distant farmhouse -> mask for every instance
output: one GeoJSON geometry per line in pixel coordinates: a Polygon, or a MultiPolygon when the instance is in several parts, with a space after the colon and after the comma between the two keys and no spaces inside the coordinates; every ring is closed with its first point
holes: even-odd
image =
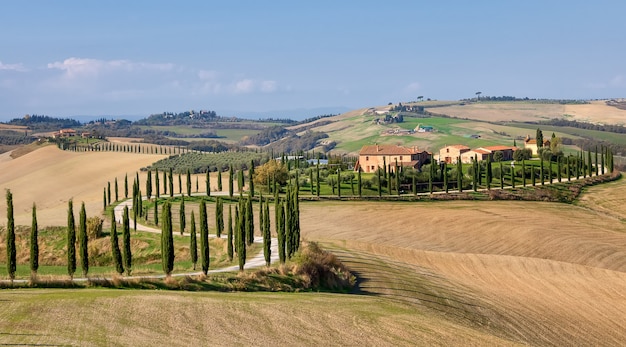
{"type": "MultiPolygon", "coordinates": [[[[531,150],[533,155],[537,155],[538,153],[538,148],[537,144],[536,139],[531,139],[529,135],[527,135],[524,141],[524,147],[525,149],[529,149],[531,150]]],[[[550,141],[548,140],[543,140],[543,147],[546,148],[550,148],[550,141]]]]}
{"type": "Polygon", "coordinates": [[[486,160],[489,158],[493,160],[493,154],[499,151],[503,154],[503,161],[512,160],[514,151],[518,149],[516,147],[500,146],[494,146],[480,147],[472,150],[468,146],[462,145],[453,145],[442,148],[439,152],[438,160],[449,164],[457,162],[460,156],[462,163],[471,163],[475,157],[478,161],[486,160]]]}
{"type": "Polygon", "coordinates": [[[410,148],[396,145],[377,145],[371,145],[363,146],[359,154],[359,158],[355,166],[355,171],[361,170],[366,173],[376,172],[377,168],[382,168],[386,164],[390,169],[390,171],[394,171],[396,163],[400,167],[412,167],[418,169],[430,159],[430,153],[426,151],[421,151],[414,147],[410,148]]]}
{"type": "Polygon", "coordinates": [[[53,135],[53,138],[57,138],[72,137],[76,136],[77,134],[76,130],[67,128],[69,129],[62,129],[57,132],[56,131],[53,135]]]}

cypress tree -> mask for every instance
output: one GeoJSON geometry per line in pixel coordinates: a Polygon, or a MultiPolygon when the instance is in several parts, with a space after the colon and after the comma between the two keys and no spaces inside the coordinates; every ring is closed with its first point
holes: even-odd
{"type": "Polygon", "coordinates": [[[126,200],[128,197],[128,177],[126,173],[125,177],[124,188],[124,194],[126,200]]]}
{"type": "Polygon", "coordinates": [[[292,218],[291,220],[292,212],[291,210],[292,206],[291,199],[292,197],[289,190],[286,195],[286,198],[284,206],[285,210],[284,216],[285,228],[285,251],[286,257],[290,259],[294,251],[293,242],[292,229],[293,231],[292,218]]]}
{"type": "Polygon", "coordinates": [[[149,169],[147,173],[146,186],[146,191],[147,199],[150,200],[152,195],[152,174],[150,170],[149,169]]]}
{"type": "Polygon", "coordinates": [[[180,234],[183,235],[186,227],[185,205],[184,202],[184,196],[181,196],[181,201],[179,214],[180,234]]]}
{"type": "Polygon", "coordinates": [[[285,232],[284,211],[282,203],[279,199],[275,199],[275,227],[278,241],[278,245],[279,259],[281,263],[285,263],[286,258],[285,249],[285,232]]]}
{"type": "Polygon", "coordinates": [[[219,239],[220,238],[222,233],[224,230],[223,206],[223,201],[220,197],[216,197],[216,210],[215,214],[216,218],[216,235],[219,239]]]}
{"type": "Polygon", "coordinates": [[[116,215],[112,214],[111,221],[111,230],[110,237],[112,252],[112,256],[116,271],[120,275],[122,275],[124,271],[122,260],[122,255],[119,246],[118,238],[117,233],[115,216],[116,215]]]}
{"type": "Polygon", "coordinates": [[[458,191],[461,192],[463,191],[463,179],[462,181],[463,176],[462,167],[461,158],[460,155],[457,159],[457,177],[458,191]]]}
{"type": "Polygon", "coordinates": [[[218,167],[218,174],[217,179],[218,191],[222,191],[222,171],[221,167],[218,167]]]}
{"type": "Polygon", "coordinates": [[[245,225],[244,227],[245,222],[243,214],[239,214],[236,206],[235,213],[237,221],[237,230],[238,240],[237,249],[239,264],[239,270],[243,272],[246,259],[246,242],[245,225]]]}
{"type": "Polygon", "coordinates": [[[271,239],[270,228],[269,211],[269,207],[267,199],[264,205],[264,209],[262,212],[264,216],[263,220],[264,222],[263,232],[264,238],[264,253],[266,264],[269,267],[271,263],[271,239]]]}
{"type": "Polygon", "coordinates": [[[525,160],[522,160],[522,181],[524,188],[526,185],[526,175],[525,160]]]}
{"type": "Polygon", "coordinates": [[[36,275],[38,270],[39,264],[38,260],[39,260],[38,234],[38,227],[36,211],[36,205],[37,204],[33,203],[32,212],[32,220],[30,238],[30,267],[31,273],[34,277],[36,275]]]}
{"type": "Polygon", "coordinates": [[[109,203],[110,204],[112,200],[111,199],[111,185],[109,180],[107,183],[107,200],[109,203]]]}
{"type": "Polygon", "coordinates": [[[12,195],[11,191],[7,189],[6,191],[7,211],[7,236],[6,240],[7,244],[6,248],[7,250],[7,272],[9,275],[12,282],[15,278],[16,266],[16,253],[15,234],[14,215],[14,211],[12,195]]]}
{"type": "Polygon", "coordinates": [[[587,152],[588,174],[588,176],[591,177],[593,173],[593,169],[592,158],[591,152],[589,149],[587,152]]]}
{"type": "Polygon", "coordinates": [[[535,186],[536,184],[536,171],[534,166],[535,165],[531,166],[531,176],[532,186],[535,186]]]}
{"type": "Polygon", "coordinates": [[[123,260],[124,266],[127,276],[131,275],[132,260],[131,245],[130,233],[129,218],[129,211],[127,206],[124,206],[123,215],[122,226],[123,248],[123,260]]]}
{"type": "Polygon", "coordinates": [[[557,158],[557,178],[558,182],[561,182],[562,180],[562,158],[563,157],[559,156],[557,158]]]}
{"type": "Polygon", "coordinates": [[[160,198],[160,189],[159,174],[158,169],[156,169],[155,174],[155,193],[156,199],[160,198]]]}
{"type": "Polygon", "coordinates": [[[392,194],[391,183],[391,173],[387,173],[389,174],[386,174],[387,178],[387,194],[390,195],[392,194]]]}
{"type": "Polygon", "coordinates": [[[159,226],[158,209],[158,200],[155,199],[154,204],[154,221],[155,225],[159,226]]]}
{"type": "Polygon", "coordinates": [[[543,147],[543,136],[542,131],[538,128],[536,132],[536,141],[537,147],[538,149],[543,147]]]}
{"type": "Polygon", "coordinates": [[[502,161],[499,162],[500,170],[500,178],[499,176],[500,182],[500,188],[503,189],[504,187],[504,174],[503,165],[502,161]]]}
{"type": "Polygon", "coordinates": [[[600,167],[600,171],[603,176],[605,173],[605,149],[602,145],[601,150],[600,161],[601,159],[600,167]]]}
{"type": "Polygon", "coordinates": [[[171,167],[169,170],[169,188],[168,186],[170,197],[174,198],[174,183],[173,170],[171,167]]]}
{"type": "Polygon", "coordinates": [[[539,163],[539,174],[541,177],[541,185],[545,185],[544,184],[543,180],[544,182],[545,175],[543,171],[543,157],[544,156],[540,155],[541,159],[539,163]]]}
{"type": "Polygon", "coordinates": [[[108,205],[107,203],[106,188],[103,188],[103,202],[104,210],[106,210],[106,208],[108,205]]]}
{"type": "Polygon", "coordinates": [[[208,167],[206,173],[205,177],[205,181],[206,193],[207,196],[211,196],[210,178],[210,172],[208,167]]]}
{"type": "Polygon", "coordinates": [[[472,169],[473,175],[472,180],[472,184],[474,192],[476,192],[478,187],[477,188],[478,165],[477,156],[475,155],[472,162],[472,169]]]}
{"type": "Polygon", "coordinates": [[[254,241],[254,221],[253,208],[252,199],[249,194],[246,200],[246,210],[245,208],[246,214],[245,213],[246,222],[245,229],[247,238],[246,239],[246,243],[249,247],[254,241]]]}
{"type": "Polygon", "coordinates": [[[228,221],[227,238],[227,253],[229,261],[232,261],[234,253],[233,250],[233,235],[232,214],[232,205],[229,205],[228,221]]]}
{"type": "Polygon", "coordinates": [[[598,157],[598,148],[596,144],[595,149],[595,175],[597,176],[599,174],[598,157]]]}
{"type": "Polygon", "coordinates": [[[118,185],[118,181],[116,176],[115,181],[115,186],[114,184],[115,192],[115,201],[119,201],[118,185]]]}
{"type": "Polygon", "coordinates": [[[208,271],[210,263],[209,243],[208,234],[208,226],[206,206],[206,203],[203,199],[200,203],[199,215],[200,221],[201,252],[202,272],[206,275],[208,271]]]}
{"type": "Polygon", "coordinates": [[[180,173],[178,173],[178,177],[179,191],[179,195],[182,195],[183,194],[182,189],[182,178],[180,173]]]}
{"type": "Polygon", "coordinates": [[[396,190],[398,197],[400,194],[400,173],[399,168],[396,161],[394,176],[395,174],[396,190]]]}
{"type": "Polygon", "coordinates": [[[191,174],[189,169],[187,169],[186,176],[186,185],[187,195],[190,196],[191,196],[192,192],[192,185],[191,178],[191,174]]]}
{"type": "Polygon", "coordinates": [[[81,205],[79,216],[79,249],[81,261],[81,266],[83,274],[83,278],[87,276],[89,268],[88,255],[88,242],[86,220],[86,213],[84,201],[81,205]]]}
{"type": "Polygon", "coordinates": [[[75,245],[76,241],[75,226],[75,222],[73,212],[73,203],[71,198],[68,203],[68,214],[67,237],[67,255],[68,265],[67,263],[68,274],[72,280],[76,267],[76,260],[75,245]]]}
{"type": "Polygon", "coordinates": [[[238,187],[238,191],[240,194],[241,195],[243,191],[244,183],[244,174],[243,169],[240,169],[238,172],[238,181],[237,179],[238,187]]]}
{"type": "Polygon", "coordinates": [[[171,206],[169,201],[166,201],[162,208],[162,213],[161,248],[162,264],[163,270],[166,276],[170,276],[173,269],[174,259],[174,253],[173,236],[172,223],[171,206]]]}
{"type": "Polygon", "coordinates": [[[193,269],[195,272],[198,258],[197,247],[197,239],[196,232],[195,215],[193,210],[191,211],[190,232],[190,252],[191,260],[193,264],[193,269]]]}
{"type": "MultiPolygon", "coordinates": [[[[443,172],[444,188],[446,195],[449,191],[448,182],[448,180],[447,163],[445,162],[444,162],[442,170],[443,172]]],[[[415,176],[413,176],[413,182],[415,182],[415,176]]],[[[415,186],[415,183],[414,184],[415,186]]],[[[415,188],[414,189],[415,191],[415,188]]]]}
{"type": "Polygon", "coordinates": [[[337,178],[338,194],[339,199],[341,196],[341,167],[338,167],[337,172],[337,178]]]}
{"type": "Polygon", "coordinates": [[[492,177],[492,173],[491,156],[487,156],[487,160],[486,165],[487,165],[486,170],[486,182],[487,188],[489,191],[491,187],[492,177]]]}
{"type": "Polygon", "coordinates": [[[167,195],[167,173],[164,169],[163,172],[163,195],[167,195]]]}
{"type": "Polygon", "coordinates": [[[198,193],[199,191],[199,183],[198,176],[196,176],[195,189],[196,187],[195,192],[198,193]]]}
{"type": "Polygon", "coordinates": [[[254,197],[254,179],[253,181],[254,173],[254,160],[251,160],[249,171],[249,178],[248,176],[249,182],[249,190],[251,194],[252,197],[254,197]]]}
{"type": "Polygon", "coordinates": [[[358,195],[360,197],[362,197],[362,178],[361,171],[362,173],[360,166],[358,169],[357,177],[358,195]]]}
{"type": "Polygon", "coordinates": [[[513,166],[511,166],[511,184],[512,188],[515,188],[515,167],[513,166]]]}

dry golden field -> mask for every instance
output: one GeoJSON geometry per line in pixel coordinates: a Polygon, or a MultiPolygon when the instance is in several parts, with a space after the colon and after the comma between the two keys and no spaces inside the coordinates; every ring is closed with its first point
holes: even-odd
{"type": "Polygon", "coordinates": [[[516,102],[507,103],[505,102],[495,102],[477,103],[430,108],[426,110],[436,113],[444,114],[455,117],[487,121],[537,121],[555,118],[561,118],[565,115],[572,116],[567,119],[570,119],[585,122],[608,124],[626,124],[626,111],[618,108],[606,105],[605,101],[593,101],[588,104],[573,104],[569,105],[516,102]]]}
{"type": "MultiPolygon", "coordinates": [[[[301,202],[302,237],[320,242],[335,252],[358,275],[359,289],[353,294],[307,293],[202,293],[92,289],[79,290],[57,289],[0,290],[0,344],[103,345],[279,345],[455,345],[482,346],[505,345],[588,345],[621,346],[626,342],[626,239],[625,180],[588,189],[577,204],[496,201],[484,202],[455,201],[410,203],[342,202],[301,202]]],[[[161,157],[156,155],[90,152],[83,153],[63,152],[54,147],[45,147],[13,160],[0,160],[0,187],[13,190],[18,224],[30,224],[30,204],[37,201],[40,225],[65,225],[67,198],[86,202],[89,215],[102,210],[102,187],[116,176],[120,180],[161,157]]],[[[0,198],[0,211],[5,211],[5,200],[0,198]]]]}

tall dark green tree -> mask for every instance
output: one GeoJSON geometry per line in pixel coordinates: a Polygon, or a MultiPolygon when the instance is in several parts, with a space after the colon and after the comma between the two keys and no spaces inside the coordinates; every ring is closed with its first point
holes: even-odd
{"type": "Polygon", "coordinates": [[[170,168],[169,171],[169,178],[168,176],[169,184],[169,191],[170,197],[173,197],[174,195],[174,181],[173,172],[173,168],[170,168]]]}
{"type": "Polygon", "coordinates": [[[112,257],[116,270],[119,275],[123,274],[124,270],[121,251],[120,251],[118,238],[117,231],[117,223],[115,219],[115,214],[112,214],[111,219],[111,228],[110,237],[112,253],[112,257]]]}
{"type": "Polygon", "coordinates": [[[154,204],[154,224],[158,226],[159,225],[158,210],[158,200],[155,199],[154,204]]]}
{"type": "Polygon", "coordinates": [[[222,198],[218,197],[216,199],[216,210],[215,214],[216,218],[216,235],[219,239],[220,238],[222,233],[224,230],[224,225],[223,206],[223,202],[222,198]]]}
{"type": "Polygon", "coordinates": [[[246,200],[246,205],[245,212],[246,210],[245,218],[246,226],[245,224],[246,238],[246,245],[251,245],[254,241],[254,219],[252,199],[249,194],[246,200]]]}
{"type": "Polygon", "coordinates": [[[149,169],[147,173],[146,184],[146,191],[147,199],[150,200],[152,196],[152,173],[149,169]]]}
{"type": "Polygon", "coordinates": [[[115,201],[119,201],[118,183],[118,182],[117,178],[116,176],[114,184],[115,183],[114,187],[115,189],[115,201]]]}
{"type": "Polygon", "coordinates": [[[316,194],[319,198],[320,194],[320,186],[321,188],[320,179],[320,161],[318,158],[316,168],[316,194]]]}
{"type": "Polygon", "coordinates": [[[106,193],[106,188],[107,187],[103,188],[103,200],[104,210],[106,210],[106,208],[108,205],[106,193]]]}
{"type": "Polygon", "coordinates": [[[155,174],[155,195],[157,199],[160,198],[160,189],[159,174],[158,169],[156,169],[155,174]]]}
{"type": "Polygon", "coordinates": [[[275,199],[275,228],[277,236],[278,246],[279,259],[281,263],[285,263],[286,259],[285,244],[285,222],[284,217],[285,217],[283,205],[280,199],[275,199]]]}
{"type": "Polygon", "coordinates": [[[123,251],[123,260],[124,266],[127,276],[131,276],[132,261],[131,240],[130,235],[129,212],[128,207],[124,206],[122,222],[123,251]]]}
{"type": "Polygon", "coordinates": [[[362,171],[360,167],[358,169],[357,177],[358,195],[360,197],[362,197],[362,174],[361,176],[362,171]]]}
{"type": "Polygon", "coordinates": [[[112,203],[111,196],[111,186],[110,182],[111,181],[107,182],[107,199],[110,205],[111,201],[112,203]]]}
{"type": "Polygon", "coordinates": [[[504,187],[504,172],[503,165],[502,161],[499,162],[500,170],[500,178],[499,176],[500,184],[500,188],[503,189],[504,187]]]}
{"type": "Polygon", "coordinates": [[[167,177],[167,173],[164,169],[163,171],[163,195],[167,195],[167,188],[168,182],[167,177]]]}
{"type": "Polygon", "coordinates": [[[76,268],[76,249],[75,251],[76,238],[75,221],[73,213],[73,201],[70,199],[68,203],[68,213],[67,236],[67,258],[68,262],[67,265],[68,275],[73,278],[76,268]]]}
{"type": "Polygon", "coordinates": [[[38,234],[38,227],[36,209],[36,205],[37,204],[33,203],[32,212],[32,220],[30,236],[30,268],[32,276],[36,276],[38,270],[39,264],[39,257],[38,234]]]}
{"type": "Polygon", "coordinates": [[[178,173],[178,181],[179,191],[179,195],[182,195],[183,194],[182,187],[182,177],[180,173],[178,173]]]}
{"type": "Polygon", "coordinates": [[[206,194],[207,196],[211,196],[211,189],[210,176],[210,172],[208,167],[207,169],[205,178],[206,194]]]}
{"type": "Polygon", "coordinates": [[[236,206],[235,210],[235,214],[237,222],[236,226],[237,234],[237,239],[238,241],[237,246],[237,250],[239,266],[239,270],[243,272],[246,260],[246,232],[244,214],[242,213],[240,214],[236,206]]]}
{"type": "Polygon", "coordinates": [[[461,158],[460,155],[457,159],[457,179],[458,191],[461,192],[463,191],[463,175],[461,158]]]}
{"type": "Polygon", "coordinates": [[[199,211],[200,225],[201,249],[200,253],[201,257],[202,272],[206,275],[208,271],[210,264],[210,260],[208,230],[208,222],[207,217],[206,202],[201,199],[199,211]]]}
{"type": "Polygon", "coordinates": [[[125,199],[128,199],[128,176],[126,173],[125,177],[124,186],[124,195],[125,199]]]}
{"type": "Polygon", "coordinates": [[[185,203],[184,196],[181,196],[181,201],[179,214],[180,234],[183,235],[186,227],[185,205],[185,203]]]}
{"type": "Polygon", "coordinates": [[[222,191],[222,171],[221,167],[218,167],[218,172],[217,181],[218,191],[222,191]]]}
{"type": "Polygon", "coordinates": [[[83,201],[79,214],[79,248],[83,277],[86,277],[88,273],[89,267],[88,246],[88,242],[86,220],[87,220],[85,206],[83,201]]]}
{"type": "Polygon", "coordinates": [[[526,185],[526,173],[525,160],[522,160],[522,183],[525,188],[526,185]]]}
{"type": "Polygon", "coordinates": [[[240,196],[243,192],[244,184],[244,174],[243,169],[240,169],[238,172],[238,181],[237,179],[238,187],[238,191],[240,194],[240,196]]]}
{"type": "MultiPolygon", "coordinates": [[[[448,180],[447,163],[445,162],[444,161],[442,169],[443,173],[443,180],[444,188],[446,195],[449,191],[448,180]]],[[[415,181],[415,176],[413,176],[413,177],[415,181]]]]}
{"type": "Polygon", "coordinates": [[[255,175],[254,168],[254,160],[251,160],[248,176],[249,186],[249,190],[252,197],[254,197],[255,192],[254,191],[254,173],[255,175]]]}
{"type": "Polygon", "coordinates": [[[542,185],[546,184],[544,182],[545,178],[544,167],[544,163],[543,156],[540,156],[540,184],[542,185]]]}
{"type": "Polygon", "coordinates": [[[186,182],[187,196],[189,196],[190,197],[192,193],[192,187],[191,174],[189,169],[187,169],[186,178],[186,182]]]}
{"type": "Polygon", "coordinates": [[[174,253],[173,234],[172,221],[171,206],[169,201],[166,201],[163,205],[162,210],[162,214],[161,221],[162,219],[161,240],[161,248],[162,264],[163,270],[166,276],[170,276],[173,269],[174,261],[174,253]]]}
{"type": "Polygon", "coordinates": [[[270,227],[269,208],[269,204],[267,200],[264,205],[263,204],[264,208],[262,212],[264,216],[263,220],[264,228],[263,226],[264,244],[264,255],[266,263],[266,266],[270,267],[271,261],[271,234],[270,227]]]}
{"type": "Polygon", "coordinates": [[[538,149],[543,147],[543,142],[544,142],[543,138],[543,134],[541,130],[541,129],[538,128],[536,132],[536,141],[537,147],[538,149]]]}
{"type": "Polygon", "coordinates": [[[191,260],[193,264],[193,269],[195,272],[198,258],[197,247],[197,239],[196,232],[195,215],[193,210],[191,211],[190,224],[190,254],[191,260]]]}
{"type": "Polygon", "coordinates": [[[232,261],[234,255],[233,244],[233,238],[232,211],[232,207],[230,204],[229,206],[228,220],[227,239],[227,253],[229,261],[232,261]]]}
{"type": "Polygon", "coordinates": [[[6,241],[7,243],[6,247],[7,251],[7,272],[12,282],[15,278],[16,266],[16,249],[15,236],[14,213],[13,200],[11,191],[7,189],[6,191],[7,211],[7,236],[6,241]]]}

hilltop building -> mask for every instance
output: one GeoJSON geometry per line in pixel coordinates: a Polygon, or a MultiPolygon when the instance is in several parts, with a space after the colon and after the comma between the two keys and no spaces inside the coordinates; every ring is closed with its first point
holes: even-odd
{"type": "Polygon", "coordinates": [[[355,166],[355,171],[360,170],[365,173],[376,172],[377,169],[386,166],[392,173],[395,169],[396,162],[399,167],[412,167],[418,169],[423,165],[430,160],[430,153],[426,151],[421,151],[414,147],[406,147],[394,145],[377,145],[371,145],[363,146],[359,154],[359,158],[355,166]]]}
{"type": "MultiPolygon", "coordinates": [[[[532,151],[532,155],[537,155],[538,153],[538,148],[537,144],[536,139],[532,139],[531,140],[530,135],[527,135],[524,141],[524,147],[525,149],[529,149],[532,151]]],[[[544,138],[543,143],[543,147],[546,148],[550,148],[550,141],[544,138]]]]}

